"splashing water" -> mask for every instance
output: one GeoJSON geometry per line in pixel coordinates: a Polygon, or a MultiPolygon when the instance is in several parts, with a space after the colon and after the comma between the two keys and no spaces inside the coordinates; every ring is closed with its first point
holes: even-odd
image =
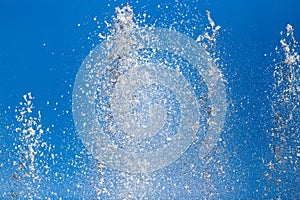
{"type": "Polygon", "coordinates": [[[272,109],[275,116],[275,122],[276,126],[272,129],[272,136],[276,137],[286,145],[292,145],[294,150],[288,153],[293,153],[288,157],[292,156],[291,160],[296,162],[299,157],[299,154],[297,148],[298,144],[294,142],[299,142],[299,138],[297,133],[299,132],[299,123],[300,87],[300,57],[298,53],[299,49],[298,43],[294,37],[292,25],[288,24],[286,27],[286,33],[281,32],[281,36],[283,37],[280,41],[281,45],[281,49],[277,48],[276,49],[278,55],[284,55],[281,62],[275,66],[274,76],[275,82],[273,90],[273,100],[272,109]]]}
{"type": "Polygon", "coordinates": [[[35,100],[30,93],[23,95],[24,102],[20,102],[21,108],[16,108],[16,120],[21,125],[15,128],[16,137],[18,140],[19,145],[16,145],[16,150],[19,156],[19,160],[13,162],[17,166],[17,170],[12,176],[15,182],[16,190],[12,190],[11,195],[13,197],[21,197],[31,199],[39,198],[39,192],[41,185],[42,179],[41,174],[42,172],[41,167],[45,169],[49,168],[41,158],[43,158],[43,150],[47,148],[47,144],[42,140],[42,136],[44,133],[41,122],[41,112],[39,111],[35,112],[34,106],[32,101],[35,100]]]}
{"type": "MultiPolygon", "coordinates": [[[[116,9],[117,14],[111,29],[111,35],[88,55],[82,65],[77,75],[73,92],[73,114],[76,127],[80,138],[86,147],[99,162],[103,166],[113,173],[115,182],[107,181],[113,177],[104,174],[95,186],[99,198],[111,198],[117,196],[121,199],[135,199],[161,197],[165,196],[160,191],[167,190],[165,185],[160,186],[159,183],[171,184],[173,178],[167,178],[164,170],[171,171],[173,166],[192,144],[195,148],[196,158],[213,163],[212,158],[208,155],[217,143],[223,128],[227,107],[225,87],[222,73],[216,66],[217,56],[214,52],[217,37],[220,26],[216,25],[207,10],[209,25],[202,39],[195,41],[176,31],[152,27],[143,27],[134,21],[133,9],[128,5],[124,7],[116,9]],[[209,29],[213,33],[208,33],[209,29]]],[[[196,189],[190,186],[191,182],[186,184],[185,190],[192,195],[191,191],[196,189]]],[[[215,165],[215,171],[225,173],[222,166],[215,165]]],[[[211,175],[209,171],[202,179],[210,180],[211,175]]],[[[213,196],[213,191],[210,187],[208,196],[213,196]]]]}
{"type": "MultiPolygon", "coordinates": [[[[111,168],[133,173],[143,173],[157,170],[169,165],[183,154],[195,139],[197,134],[204,139],[199,151],[200,157],[205,157],[216,144],[223,127],[226,110],[226,95],[221,72],[211,63],[211,59],[199,45],[187,37],[177,32],[153,27],[145,29],[136,25],[133,21],[133,11],[128,5],[121,9],[117,8],[117,15],[112,31],[112,36],[105,42],[95,48],[85,60],[76,78],[73,94],[73,112],[75,123],[81,139],[94,156],[111,168]],[[207,91],[206,97],[210,100],[210,112],[205,119],[198,118],[203,112],[199,106],[199,100],[205,91],[201,91],[201,81],[206,83],[207,91]],[[208,123],[207,132],[199,126],[204,123],[208,123]],[[153,150],[145,152],[149,143],[153,150]],[[96,94],[99,99],[99,103],[93,102],[96,94]],[[196,76],[189,80],[188,73],[196,76]],[[176,108],[173,104],[178,104],[180,108],[176,108]],[[97,112],[99,121],[95,121],[97,112]]],[[[213,35],[209,39],[213,40],[217,31],[209,14],[208,16],[213,29],[213,35]]]]}
{"type": "Polygon", "coordinates": [[[299,45],[294,36],[294,30],[291,24],[287,24],[286,30],[281,32],[280,47],[276,47],[276,52],[280,60],[275,66],[275,70],[273,74],[274,78],[274,82],[272,98],[272,105],[271,105],[274,117],[274,126],[270,132],[271,134],[271,140],[270,147],[274,155],[274,160],[266,164],[270,171],[265,173],[269,180],[273,180],[276,186],[275,191],[271,190],[277,199],[288,198],[289,194],[299,195],[299,190],[298,186],[300,182],[299,178],[294,176],[295,172],[297,174],[299,170],[300,146],[300,138],[299,134],[300,122],[300,66],[299,45]]]}

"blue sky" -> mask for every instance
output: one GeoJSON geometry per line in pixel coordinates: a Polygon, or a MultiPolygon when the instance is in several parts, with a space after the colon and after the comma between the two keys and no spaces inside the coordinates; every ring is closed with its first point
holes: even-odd
{"type": "MultiPolygon", "coordinates": [[[[52,167],[49,185],[44,187],[57,192],[59,196],[79,198],[95,195],[95,191],[91,190],[94,180],[102,177],[93,170],[94,160],[89,156],[76,134],[71,111],[72,90],[77,71],[85,57],[101,41],[97,33],[108,34],[104,21],[111,22],[117,6],[125,5],[127,1],[103,1],[99,0],[81,1],[46,1],[0,0],[0,102],[0,142],[4,144],[1,148],[0,169],[0,185],[6,183],[0,190],[0,195],[6,195],[12,185],[10,176],[16,169],[12,162],[19,156],[12,150],[16,136],[13,130],[17,125],[14,108],[23,100],[23,94],[30,92],[34,95],[35,111],[40,110],[42,114],[42,124],[44,129],[50,128],[44,140],[55,147],[49,152],[49,158],[43,161],[52,167]],[[70,185],[70,192],[62,190],[66,185],[70,185]],[[55,163],[50,159],[52,153],[56,156],[55,163]],[[62,176],[66,170],[71,177],[62,176]],[[85,185],[78,190],[78,182],[85,185]]],[[[219,156],[227,171],[229,178],[224,179],[224,183],[216,186],[220,191],[219,197],[227,199],[234,196],[242,198],[260,198],[264,193],[261,188],[265,185],[273,190],[276,186],[263,179],[264,167],[262,159],[273,159],[272,155],[268,148],[269,140],[266,132],[271,128],[272,117],[269,99],[273,81],[275,47],[280,45],[280,31],[285,30],[286,23],[291,23],[295,29],[294,36],[300,41],[300,21],[299,14],[300,2],[296,0],[260,0],[196,1],[181,1],[182,5],[173,1],[129,1],[136,13],[145,13],[149,16],[144,24],[155,24],[166,27],[172,26],[177,30],[196,39],[208,24],[205,14],[206,9],[211,10],[211,15],[215,22],[222,27],[216,43],[222,63],[221,69],[227,80],[228,95],[230,106],[226,127],[222,138],[227,141],[223,156],[219,156]],[[201,18],[184,25],[176,25],[176,21],[191,19],[196,16],[201,18]],[[226,185],[235,188],[235,192],[221,187],[226,185]],[[198,26],[194,31],[188,31],[192,26],[198,26]],[[187,17],[182,16],[187,13],[187,17]]],[[[181,189],[171,189],[174,180],[180,186],[184,181],[184,177],[175,173],[177,167],[172,165],[171,169],[152,175],[158,177],[162,174],[169,178],[165,183],[167,194],[174,194],[174,198],[184,197],[194,199],[197,192],[190,194],[180,193],[181,189]]],[[[118,189],[121,175],[106,168],[105,178],[110,180],[106,184],[114,183],[118,189]]],[[[288,188],[282,197],[295,198],[300,194],[299,188],[290,188],[291,193],[287,195],[288,188]]],[[[191,154],[184,159],[193,159],[193,147],[187,152],[191,154]]],[[[196,184],[199,180],[191,175],[191,182],[196,184]]],[[[289,184],[299,184],[299,179],[289,184]]],[[[208,164],[208,170],[215,169],[208,164]]]]}

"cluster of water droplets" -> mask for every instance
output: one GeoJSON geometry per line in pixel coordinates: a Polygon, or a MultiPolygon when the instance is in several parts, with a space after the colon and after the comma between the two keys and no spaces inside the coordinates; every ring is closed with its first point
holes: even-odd
{"type": "MultiPolygon", "coordinates": [[[[44,132],[41,121],[41,112],[35,110],[33,102],[34,99],[30,93],[23,95],[23,100],[20,104],[15,110],[16,116],[15,116],[17,123],[14,130],[15,137],[15,141],[14,145],[18,160],[13,161],[13,163],[16,167],[16,171],[12,174],[12,178],[14,181],[14,187],[11,192],[12,197],[22,197],[30,199],[38,198],[40,192],[42,180],[44,178],[43,173],[47,174],[49,171],[49,167],[46,162],[44,158],[44,152],[48,147],[47,143],[42,139],[44,132]]],[[[49,129],[45,130],[49,132],[49,129]]]]}
{"type": "Polygon", "coordinates": [[[273,60],[275,64],[275,69],[273,75],[274,79],[274,83],[272,91],[272,101],[271,106],[274,118],[273,128],[269,131],[270,141],[269,146],[274,155],[273,159],[266,163],[265,163],[269,170],[264,173],[269,182],[275,183],[276,187],[272,188],[265,187],[265,190],[273,192],[273,197],[279,199],[287,198],[290,193],[292,193],[296,196],[299,195],[299,177],[294,175],[299,173],[300,161],[300,137],[299,133],[300,129],[300,56],[299,54],[300,50],[299,45],[294,36],[294,30],[291,24],[287,24],[285,31],[280,32],[281,37],[280,46],[275,48],[277,58],[273,60]]]}
{"type": "MultiPolygon", "coordinates": [[[[205,198],[217,198],[221,193],[217,191],[226,184],[226,171],[229,166],[227,159],[224,159],[224,148],[226,142],[219,139],[219,143],[224,143],[212,151],[210,155],[202,154],[205,148],[210,149],[216,144],[211,144],[210,138],[206,140],[199,134],[193,144],[203,143],[195,146],[186,154],[195,154],[197,160],[182,161],[186,169],[179,171],[172,168],[151,173],[134,174],[123,172],[117,172],[106,167],[106,163],[98,162],[98,168],[100,175],[98,181],[94,186],[97,192],[99,200],[112,197],[120,199],[151,199],[156,197],[167,198],[171,198],[170,195],[179,196],[183,196],[182,192],[176,192],[176,188],[183,190],[192,197],[199,196],[199,191],[197,187],[202,188],[200,193],[205,198]],[[184,185],[177,185],[175,176],[183,180],[184,185]],[[193,179],[194,175],[204,181],[201,185],[193,179]],[[223,181],[217,182],[218,177],[223,177],[223,181]],[[174,191],[168,190],[175,187],[174,191]]],[[[110,57],[108,58],[110,63],[104,73],[99,73],[99,79],[96,98],[96,109],[104,132],[110,133],[110,137],[114,139],[112,144],[113,148],[117,148],[121,147],[130,151],[137,151],[152,150],[173,141],[172,140],[172,134],[164,133],[166,143],[160,144],[158,139],[151,148],[151,141],[144,144],[140,141],[136,143],[138,135],[134,135],[128,136],[116,131],[118,126],[127,129],[120,122],[117,127],[113,119],[118,119],[118,116],[114,116],[109,104],[109,99],[103,99],[104,96],[112,95],[112,91],[115,90],[117,82],[123,82],[130,85],[130,82],[147,82],[147,74],[134,72],[132,77],[121,79],[121,75],[150,62],[155,57],[167,66],[171,68],[175,66],[175,70],[182,70],[181,74],[185,73],[192,77],[189,81],[196,81],[199,74],[188,70],[189,65],[180,67],[180,63],[186,62],[181,59],[174,61],[179,58],[174,55],[164,54],[155,50],[149,50],[137,51],[142,45],[133,33],[134,31],[143,29],[136,20],[131,7],[128,5],[121,8],[116,8],[117,15],[114,19],[114,24],[111,25],[111,35],[107,36],[106,50],[109,52],[110,57]],[[167,58],[161,59],[160,56],[170,57],[169,61],[167,58]],[[109,80],[110,84],[106,84],[109,80]]],[[[214,22],[208,10],[207,12],[208,26],[204,29],[204,34],[199,36],[196,41],[204,48],[209,60],[207,60],[217,67],[219,59],[216,50],[217,37],[221,27],[214,22]]],[[[201,81],[203,85],[204,80],[200,78],[198,83],[193,83],[193,88],[198,90],[199,100],[202,109],[203,124],[206,123],[211,126],[215,126],[219,122],[210,120],[209,115],[215,116],[220,111],[211,106],[210,99],[213,93],[207,94],[207,88],[202,86],[197,86],[201,81]]],[[[147,90],[151,90],[152,97],[158,95],[153,90],[162,93],[162,89],[166,92],[166,88],[157,88],[144,88],[142,92],[137,90],[132,97],[136,101],[140,101],[139,96],[147,99],[147,90]]],[[[208,70],[209,77],[216,77],[212,82],[218,79],[224,82],[222,74],[217,70],[208,70]]],[[[154,113],[157,121],[163,121],[167,119],[160,119],[163,114],[158,111],[154,113]]],[[[175,117],[178,111],[165,108],[170,116],[172,112],[175,117]]],[[[123,105],[120,101],[111,105],[119,108],[115,112],[123,105]]],[[[142,31],[142,37],[150,37],[152,36],[142,31]]],[[[129,119],[125,117],[121,119],[124,124],[129,119]]],[[[202,131],[207,131],[208,126],[202,126],[202,131]]],[[[142,170],[133,165],[131,170],[142,170]]],[[[180,107],[174,103],[169,104],[175,107],[180,107]]],[[[226,190],[234,191],[234,188],[226,188],[226,190]]],[[[150,39],[155,40],[159,38],[154,37],[150,39]]],[[[139,166],[139,162],[133,164],[139,166]]],[[[93,79],[94,74],[89,77],[93,79]]],[[[157,74],[158,78],[162,74],[157,74]]],[[[138,110],[133,110],[133,112],[138,112],[138,110]]],[[[145,172],[149,169],[147,166],[145,172]]],[[[217,91],[213,89],[211,92],[217,91]]]]}

